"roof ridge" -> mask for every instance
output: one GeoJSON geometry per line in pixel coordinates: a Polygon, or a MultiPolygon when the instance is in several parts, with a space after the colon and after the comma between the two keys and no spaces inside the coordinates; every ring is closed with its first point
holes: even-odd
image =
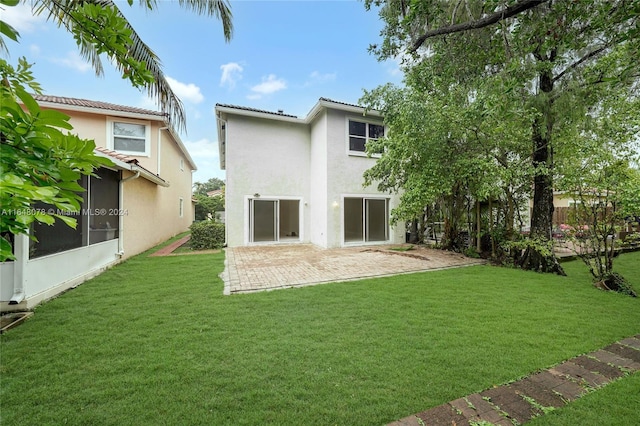
{"type": "Polygon", "coordinates": [[[267,110],[259,109],[251,107],[239,106],[240,105],[226,104],[216,103],[216,107],[230,108],[261,113],[269,114],[293,118],[299,118],[296,115],[286,114],[280,110],[276,112],[267,110]]]}
{"type": "Polygon", "coordinates": [[[154,115],[160,117],[166,117],[166,114],[159,111],[111,103],[80,98],[67,97],[51,95],[45,95],[35,94],[33,96],[36,101],[43,102],[48,102],[63,105],[109,110],[123,112],[151,115],[154,115]]]}

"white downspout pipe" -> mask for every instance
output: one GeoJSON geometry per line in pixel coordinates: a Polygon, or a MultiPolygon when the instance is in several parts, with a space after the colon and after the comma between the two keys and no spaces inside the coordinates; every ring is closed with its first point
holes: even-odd
{"type": "Polygon", "coordinates": [[[161,133],[163,130],[167,130],[170,128],[168,127],[160,127],[159,129],[158,127],[157,144],[157,175],[160,176],[161,172],[161,133]]]}
{"type": "MultiPolygon", "coordinates": [[[[227,247],[228,243],[228,234],[227,219],[226,215],[227,211],[226,206],[226,196],[227,192],[225,187],[224,196],[224,201],[225,207],[224,216],[225,232],[224,243],[223,247],[227,247]]],[[[217,119],[218,123],[221,123],[220,128],[224,133],[223,137],[223,141],[226,145],[227,137],[226,135],[227,131],[227,121],[221,118],[221,114],[218,114],[217,119]]],[[[225,148],[225,164],[226,162],[226,146],[225,148]]],[[[218,139],[218,144],[222,143],[218,139]]],[[[226,182],[225,185],[226,188],[226,182]]]]}
{"type": "MultiPolygon", "coordinates": [[[[120,214],[118,218],[119,218],[118,241],[118,251],[117,255],[121,257],[124,255],[124,215],[120,214]]],[[[122,208],[124,201],[124,184],[125,182],[139,178],[140,175],[140,171],[136,171],[135,174],[119,181],[119,208],[122,208]]]]}
{"type": "Polygon", "coordinates": [[[9,305],[16,305],[22,302],[25,298],[25,274],[26,264],[28,260],[29,252],[29,240],[27,235],[20,234],[15,236],[14,243],[14,254],[17,258],[14,260],[13,283],[13,294],[9,302],[9,305]]]}

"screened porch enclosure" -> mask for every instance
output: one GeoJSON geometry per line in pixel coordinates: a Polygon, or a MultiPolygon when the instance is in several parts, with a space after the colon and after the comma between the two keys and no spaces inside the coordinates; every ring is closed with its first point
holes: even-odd
{"type": "Polygon", "coordinates": [[[258,243],[265,242],[281,242],[290,241],[292,242],[300,240],[300,216],[299,212],[300,200],[278,199],[249,199],[249,206],[250,242],[258,243]]]}
{"type": "Polygon", "coordinates": [[[369,242],[382,242],[387,241],[389,237],[388,224],[388,199],[373,198],[345,197],[344,202],[344,243],[369,242]]]}

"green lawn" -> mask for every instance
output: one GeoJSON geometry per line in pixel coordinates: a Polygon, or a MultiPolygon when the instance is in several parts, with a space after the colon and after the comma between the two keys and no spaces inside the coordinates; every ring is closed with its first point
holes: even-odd
{"type": "MultiPolygon", "coordinates": [[[[375,425],[389,422],[474,392],[515,379],[640,332],[640,300],[594,289],[585,268],[577,262],[565,264],[569,278],[484,266],[242,295],[223,296],[219,274],[223,267],[224,253],[165,257],[136,257],[38,308],[31,320],[1,336],[0,424],[150,425],[295,424],[375,425]]],[[[618,269],[640,290],[640,251],[617,258],[618,269]]],[[[624,391],[638,386],[638,374],[611,385],[619,387],[617,405],[635,401],[624,391]]],[[[563,410],[555,411],[546,424],[565,425],[563,410]]]]}

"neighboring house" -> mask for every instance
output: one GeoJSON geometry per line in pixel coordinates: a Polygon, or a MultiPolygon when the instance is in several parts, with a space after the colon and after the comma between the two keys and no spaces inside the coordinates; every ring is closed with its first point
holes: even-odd
{"type": "MultiPolygon", "coordinates": [[[[75,215],[79,224],[75,230],[58,221],[52,226],[35,224],[30,232],[39,240],[34,242],[24,235],[15,236],[13,243],[16,260],[0,263],[0,310],[13,310],[30,308],[40,302],[82,282],[121,260],[142,252],[179,233],[187,230],[193,219],[192,186],[192,171],[196,170],[195,164],[180,139],[168,124],[165,115],[159,112],[87,100],[49,96],[34,96],[42,108],[59,110],[70,116],[74,132],[82,138],[95,140],[97,154],[109,158],[113,163],[112,167],[101,168],[96,171],[97,177],[83,177],[80,183],[86,190],[81,214],[75,215]]],[[[45,205],[35,205],[34,208],[51,208],[45,205]]]]}
{"type": "Polygon", "coordinates": [[[364,149],[367,141],[384,136],[385,129],[380,114],[357,106],[321,98],[304,119],[280,112],[271,112],[229,105],[216,105],[221,169],[226,170],[225,202],[226,210],[227,244],[231,247],[258,244],[289,243],[311,243],[324,248],[383,243],[403,243],[405,239],[405,226],[389,226],[390,211],[399,204],[399,196],[379,192],[375,185],[364,187],[363,173],[375,163],[376,159],[367,156],[364,149]]]}
{"type": "Polygon", "coordinates": [[[212,197],[223,196],[224,194],[222,189],[217,189],[219,190],[215,190],[207,192],[206,195],[211,198],[212,197]]]}

